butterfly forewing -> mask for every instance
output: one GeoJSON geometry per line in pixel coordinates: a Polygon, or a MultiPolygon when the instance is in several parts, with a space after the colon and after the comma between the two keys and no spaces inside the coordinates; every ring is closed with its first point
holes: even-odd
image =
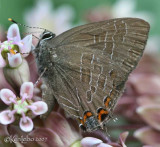
{"type": "MultiPolygon", "coordinates": [[[[122,93],[124,86],[129,74],[136,66],[139,60],[143,53],[144,48],[148,37],[149,28],[149,24],[143,20],[134,18],[123,18],[119,19],[116,19],[89,24],[74,28],[70,30],[65,32],[58,36],[52,39],[47,41],[47,44],[52,45],[54,56],[50,62],[53,63],[54,68],[49,69],[44,77],[51,87],[52,87],[54,95],[59,103],[69,115],[78,118],[84,118],[84,112],[89,111],[97,118],[99,112],[97,112],[100,108],[106,110],[110,115],[113,113],[113,109],[118,99],[122,93]],[[110,98],[110,102],[109,106],[105,104],[105,101],[108,96],[110,98]]],[[[100,123],[100,120],[97,121],[100,123]]]]}

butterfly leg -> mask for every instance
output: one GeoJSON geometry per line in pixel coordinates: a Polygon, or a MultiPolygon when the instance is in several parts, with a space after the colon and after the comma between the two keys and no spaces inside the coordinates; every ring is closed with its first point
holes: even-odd
{"type": "Polygon", "coordinates": [[[40,81],[45,72],[46,72],[47,68],[45,68],[39,77],[34,85],[35,88],[40,81]]]}

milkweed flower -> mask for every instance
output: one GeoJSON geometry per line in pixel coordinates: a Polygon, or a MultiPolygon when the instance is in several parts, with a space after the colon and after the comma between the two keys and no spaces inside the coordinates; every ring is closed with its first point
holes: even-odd
{"type": "Polygon", "coordinates": [[[24,57],[28,56],[30,51],[31,51],[32,41],[32,35],[27,35],[25,38],[21,39],[19,29],[17,24],[12,24],[9,28],[8,30],[7,37],[8,40],[1,43],[0,44],[0,68],[2,68],[6,66],[11,68],[15,68],[21,65],[24,57]]]}
{"type": "Polygon", "coordinates": [[[27,61],[23,58],[28,56],[30,51],[31,51],[32,41],[32,35],[27,35],[25,38],[21,39],[19,29],[17,24],[13,24],[9,27],[7,35],[7,40],[1,43],[0,41],[0,68],[3,68],[3,73],[8,83],[13,87],[16,92],[19,92],[19,89],[21,85],[25,82],[28,82],[30,79],[30,74],[29,67],[27,61]]]}
{"type": "Polygon", "coordinates": [[[117,147],[127,147],[125,144],[126,139],[129,133],[127,131],[122,133],[121,133],[119,137],[119,141],[117,143],[115,142],[108,141],[110,142],[106,143],[105,143],[101,140],[97,138],[93,137],[86,137],[81,140],[81,146],[84,147],[94,147],[92,146],[97,147],[114,147],[112,146],[117,147]]]}
{"type": "Polygon", "coordinates": [[[0,97],[3,102],[7,105],[9,105],[9,109],[5,110],[0,113],[0,123],[4,125],[6,125],[10,124],[19,119],[20,119],[19,124],[20,127],[22,131],[28,132],[32,131],[34,125],[33,124],[32,118],[37,115],[40,115],[46,113],[48,109],[48,107],[46,103],[42,101],[33,102],[32,100],[34,87],[32,82],[27,82],[23,83],[20,89],[20,97],[16,97],[16,96],[11,90],[7,89],[2,89],[0,92],[0,97]]]}

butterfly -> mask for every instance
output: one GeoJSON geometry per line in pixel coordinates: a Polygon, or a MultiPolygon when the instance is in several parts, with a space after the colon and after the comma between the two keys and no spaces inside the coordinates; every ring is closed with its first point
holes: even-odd
{"type": "Polygon", "coordinates": [[[43,75],[42,77],[47,87],[43,92],[43,99],[48,105],[50,113],[54,106],[54,99],[56,99],[59,104],[70,117],[77,119],[79,125],[83,130],[92,131],[99,129],[103,129],[106,127],[107,123],[112,117],[114,109],[118,99],[122,95],[126,81],[130,73],[134,70],[140,59],[143,53],[147,40],[150,27],[146,21],[136,18],[119,18],[98,22],[96,22],[76,27],[65,32],[57,36],[53,33],[47,30],[43,32],[35,50],[36,59],[39,73],[43,75]]]}

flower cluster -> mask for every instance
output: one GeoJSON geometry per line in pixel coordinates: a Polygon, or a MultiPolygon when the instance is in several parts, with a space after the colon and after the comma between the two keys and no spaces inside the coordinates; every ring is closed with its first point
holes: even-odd
{"type": "Polygon", "coordinates": [[[22,130],[26,132],[30,132],[33,128],[33,123],[31,118],[34,116],[43,114],[47,112],[48,108],[46,103],[42,101],[33,102],[32,100],[33,96],[33,88],[34,90],[33,83],[31,82],[26,82],[22,84],[20,92],[20,97],[16,97],[16,96],[11,90],[7,89],[2,89],[0,92],[0,97],[3,102],[7,105],[9,105],[9,109],[1,112],[0,115],[0,123],[6,125],[13,123],[15,120],[16,119],[20,117],[19,125],[22,130]]]}
{"type": "Polygon", "coordinates": [[[7,37],[8,40],[1,43],[0,44],[0,68],[2,68],[6,66],[8,66],[12,68],[15,68],[21,65],[22,63],[23,57],[24,57],[28,56],[30,51],[31,51],[32,39],[32,35],[29,35],[25,37],[25,38],[21,40],[21,39],[18,26],[16,25],[18,24],[12,24],[8,30],[7,37]]]}
{"type": "Polygon", "coordinates": [[[1,89],[0,93],[0,97],[1,101],[7,105],[9,107],[5,110],[0,112],[0,123],[4,125],[14,124],[15,126],[19,121],[19,125],[22,131],[27,132],[28,132],[32,131],[33,127],[34,127],[32,119],[39,115],[46,113],[48,109],[48,107],[46,103],[40,100],[38,101],[34,101],[33,98],[34,87],[32,82],[29,82],[30,78],[30,73],[28,63],[24,58],[28,56],[31,50],[32,42],[32,35],[28,35],[23,39],[21,39],[19,29],[17,24],[13,24],[9,27],[7,35],[7,41],[0,43],[0,68],[3,68],[3,72],[6,79],[15,91],[15,93],[10,90],[6,88],[1,89]],[[20,96],[16,96],[18,92],[20,92],[20,96]]]}

